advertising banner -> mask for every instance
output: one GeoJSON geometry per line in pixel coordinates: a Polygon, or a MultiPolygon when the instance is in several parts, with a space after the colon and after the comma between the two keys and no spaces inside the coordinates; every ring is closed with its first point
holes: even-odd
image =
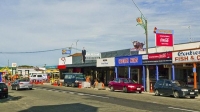
{"type": "Polygon", "coordinates": [[[129,56],[115,57],[115,66],[133,66],[142,65],[142,55],[137,55],[139,56],[129,56]]]}
{"type": "Polygon", "coordinates": [[[173,52],[173,57],[172,62],[175,63],[186,63],[190,62],[188,63],[195,62],[199,62],[200,60],[200,49],[195,49],[197,50],[191,50],[181,51],[173,52]]]}
{"type": "Polygon", "coordinates": [[[155,45],[158,46],[173,46],[174,42],[173,34],[173,30],[164,30],[158,29],[157,31],[156,29],[155,38],[155,45]]]}
{"type": "Polygon", "coordinates": [[[148,65],[163,64],[168,64],[172,63],[172,52],[165,52],[161,53],[156,53],[145,55],[142,56],[143,64],[148,65]]]}
{"type": "Polygon", "coordinates": [[[60,58],[59,59],[59,64],[57,65],[61,65],[72,64],[72,57],[62,57],[60,58]]]}
{"type": "Polygon", "coordinates": [[[97,59],[97,65],[95,66],[100,67],[108,67],[115,66],[115,58],[113,57],[114,58],[109,58],[97,59]]]}
{"type": "Polygon", "coordinates": [[[62,49],[62,54],[71,54],[71,50],[69,49],[62,49]]]}
{"type": "Polygon", "coordinates": [[[101,53],[86,53],[85,58],[85,60],[96,60],[101,58],[101,53]]]}

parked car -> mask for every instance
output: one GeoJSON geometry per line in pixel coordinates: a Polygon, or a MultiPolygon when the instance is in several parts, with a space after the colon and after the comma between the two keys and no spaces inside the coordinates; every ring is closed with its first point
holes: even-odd
{"type": "Polygon", "coordinates": [[[182,97],[186,97],[189,96],[190,98],[194,98],[198,96],[198,89],[195,89],[191,87],[189,87],[184,83],[180,82],[182,81],[174,80],[163,79],[156,81],[156,82],[154,86],[154,91],[156,96],[158,96],[162,94],[163,95],[167,96],[171,96],[171,95],[175,97],[176,98],[182,97]]]}
{"type": "Polygon", "coordinates": [[[109,82],[109,85],[108,85],[111,91],[120,90],[122,90],[124,92],[137,92],[142,93],[143,90],[144,92],[144,88],[142,84],[138,84],[138,83],[128,78],[118,78],[114,79],[115,80],[109,82]]]}
{"type": "Polygon", "coordinates": [[[27,89],[31,90],[33,87],[33,85],[29,80],[25,79],[17,79],[19,80],[15,80],[11,85],[11,89],[14,90],[15,89],[16,90],[23,89],[27,89]]]}
{"type": "Polygon", "coordinates": [[[8,88],[6,84],[2,82],[0,82],[0,97],[4,97],[7,98],[8,96],[8,88]]]}
{"type": "Polygon", "coordinates": [[[81,83],[85,81],[86,81],[84,74],[80,73],[63,73],[64,77],[64,84],[66,87],[70,86],[74,87],[78,87],[79,83],[81,83]]]}
{"type": "Polygon", "coordinates": [[[32,73],[34,74],[30,75],[30,79],[31,81],[34,80],[41,80],[39,81],[43,80],[47,80],[47,74],[37,73],[32,73]]]}

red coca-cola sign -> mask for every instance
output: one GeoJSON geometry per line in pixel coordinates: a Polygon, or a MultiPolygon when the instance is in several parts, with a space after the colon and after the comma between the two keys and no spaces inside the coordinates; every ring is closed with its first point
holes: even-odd
{"type": "Polygon", "coordinates": [[[163,52],[165,53],[160,53],[148,54],[148,60],[157,60],[168,59],[172,58],[172,52],[163,52]]]}
{"type": "Polygon", "coordinates": [[[156,40],[156,46],[173,46],[173,34],[160,34],[156,33],[155,35],[157,36],[155,36],[156,40]]]}

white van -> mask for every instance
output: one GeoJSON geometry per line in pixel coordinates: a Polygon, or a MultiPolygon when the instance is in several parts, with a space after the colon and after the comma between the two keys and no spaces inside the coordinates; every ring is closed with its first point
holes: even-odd
{"type": "Polygon", "coordinates": [[[29,78],[31,79],[29,80],[47,80],[47,74],[37,73],[32,73],[29,78]]]}

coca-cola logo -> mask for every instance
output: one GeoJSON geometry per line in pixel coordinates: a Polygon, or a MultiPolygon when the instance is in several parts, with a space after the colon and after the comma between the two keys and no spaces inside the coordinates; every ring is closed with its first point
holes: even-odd
{"type": "Polygon", "coordinates": [[[160,42],[164,42],[168,43],[169,42],[169,38],[160,38],[160,42]]]}
{"type": "Polygon", "coordinates": [[[148,55],[148,59],[164,59],[171,58],[172,57],[171,53],[161,53],[157,54],[150,54],[148,55]]]}

